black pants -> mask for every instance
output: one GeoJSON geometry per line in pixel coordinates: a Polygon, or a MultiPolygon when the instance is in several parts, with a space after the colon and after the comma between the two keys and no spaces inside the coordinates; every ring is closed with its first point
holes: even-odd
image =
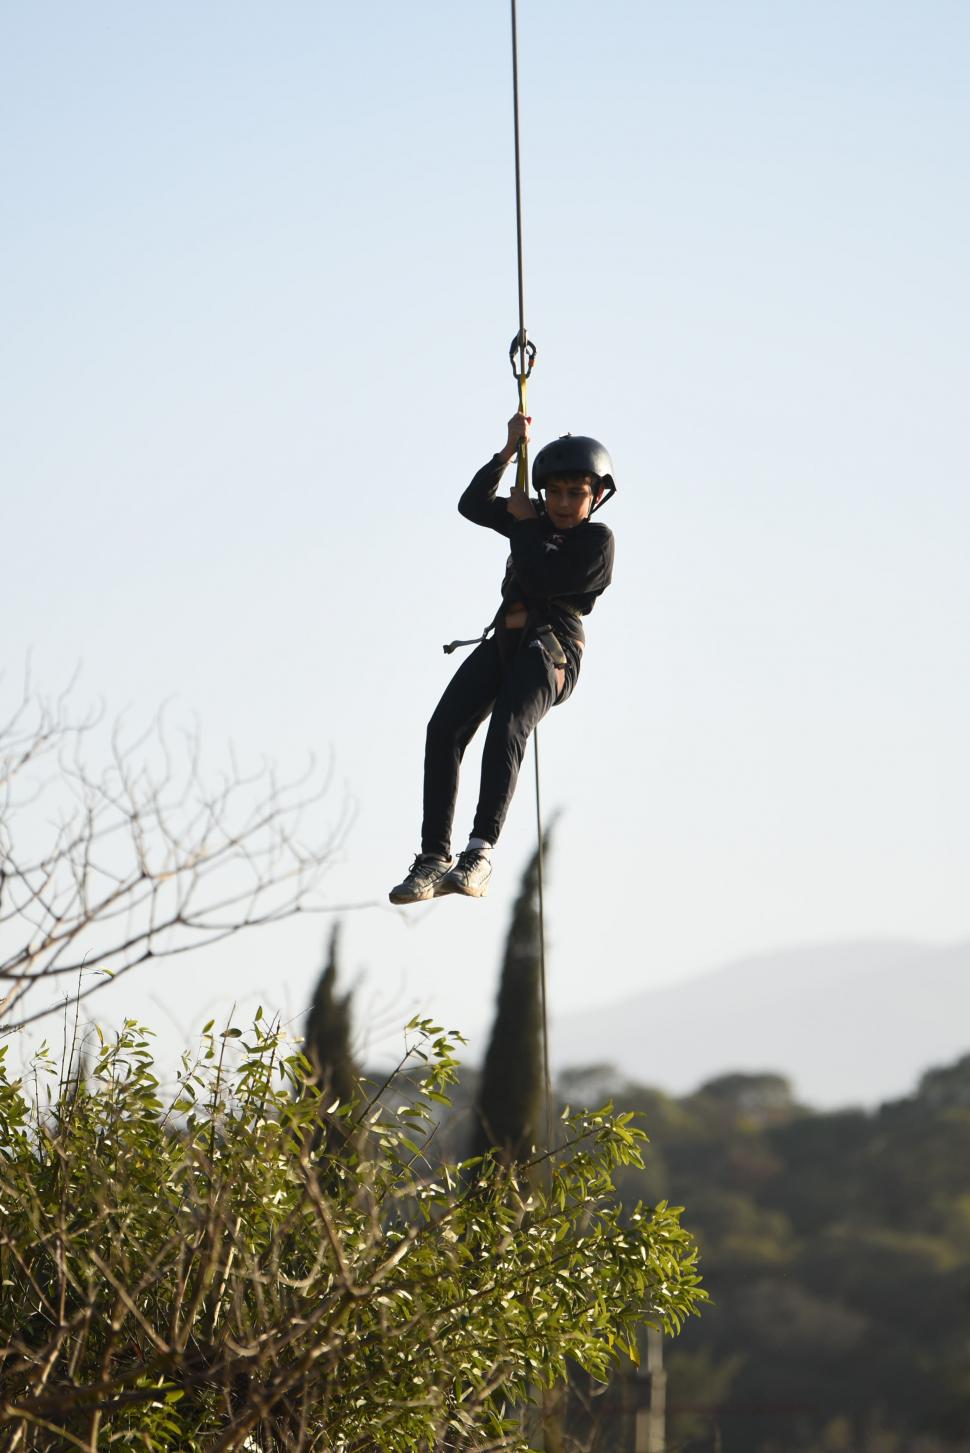
{"type": "Polygon", "coordinates": [[[565,670],[559,672],[547,649],[535,638],[521,640],[523,632],[500,629],[497,635],[478,645],[453,676],[434,712],[427,729],[424,776],[424,815],[422,831],[422,852],[445,856],[450,855],[452,826],[461,763],[464,752],[481,722],[491,714],[483,749],[480,793],[472,834],[494,844],[498,840],[514,790],[525,749],[531,733],[550,708],[570,694],[578,674],[580,650],[568,642],[565,670]]]}

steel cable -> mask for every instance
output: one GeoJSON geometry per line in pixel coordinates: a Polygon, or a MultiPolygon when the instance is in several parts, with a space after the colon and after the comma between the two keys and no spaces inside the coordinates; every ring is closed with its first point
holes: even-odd
{"type": "MultiPolygon", "coordinates": [[[[511,0],[512,58],[518,300],[519,331],[510,351],[518,384],[520,413],[526,413],[526,384],[535,354],[534,346],[529,344],[525,324],[524,284],[523,221],[519,107],[517,15],[516,0],[511,0]],[[519,366],[515,371],[514,356],[518,350],[519,366]]],[[[552,1148],[552,1092],[549,1057],[544,910],[544,835],[541,804],[539,738],[538,725],[533,732],[537,854],[541,1031],[545,1111],[545,1143],[542,1149],[548,1153],[552,1148]]],[[[516,485],[526,495],[529,491],[528,458],[527,444],[523,441],[519,444],[516,485]]]]}

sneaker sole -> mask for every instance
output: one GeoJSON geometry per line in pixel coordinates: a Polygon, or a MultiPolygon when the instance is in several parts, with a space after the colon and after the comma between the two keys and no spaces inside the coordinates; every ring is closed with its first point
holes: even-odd
{"type": "Polygon", "coordinates": [[[391,903],[398,906],[405,906],[411,904],[430,900],[435,894],[435,890],[433,887],[420,894],[411,894],[407,895],[398,893],[393,890],[388,894],[388,898],[391,903]]]}
{"type": "Polygon", "coordinates": [[[478,887],[465,887],[454,884],[447,884],[443,882],[436,885],[433,890],[433,896],[438,897],[452,895],[467,896],[475,898],[483,898],[487,894],[488,882],[478,887]]]}

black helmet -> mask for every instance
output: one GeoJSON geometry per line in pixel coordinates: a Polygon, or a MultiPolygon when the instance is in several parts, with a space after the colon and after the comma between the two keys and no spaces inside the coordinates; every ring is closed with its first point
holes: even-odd
{"type": "Polygon", "coordinates": [[[603,498],[591,508],[590,515],[616,492],[610,456],[602,444],[587,436],[565,434],[539,451],[534,460],[532,469],[533,487],[538,494],[542,493],[548,479],[573,475],[591,475],[605,492],[603,498]]]}

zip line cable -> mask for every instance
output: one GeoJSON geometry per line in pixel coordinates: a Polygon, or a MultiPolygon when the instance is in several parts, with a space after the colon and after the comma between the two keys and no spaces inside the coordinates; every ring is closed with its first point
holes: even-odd
{"type": "MultiPolygon", "coordinates": [[[[520,145],[517,23],[516,0],[511,0],[512,62],[516,216],[518,304],[519,328],[510,348],[510,359],[518,388],[520,414],[526,414],[526,385],[535,360],[536,350],[528,338],[525,323],[524,294],[523,227],[520,145]]],[[[549,1047],[546,978],[543,851],[544,841],[540,784],[539,734],[537,725],[533,733],[537,853],[541,1031],[545,1111],[545,1143],[543,1148],[547,1153],[552,1147],[551,1109],[552,1091],[549,1065],[549,1047]]],[[[528,447],[523,439],[518,446],[516,488],[529,495],[528,447]]]]}
{"type": "Polygon", "coordinates": [[[524,315],[524,277],[520,142],[518,72],[518,54],[516,0],[511,0],[513,104],[516,214],[517,264],[519,333],[517,339],[520,355],[520,376],[527,377],[525,356],[526,334],[524,315]]]}

